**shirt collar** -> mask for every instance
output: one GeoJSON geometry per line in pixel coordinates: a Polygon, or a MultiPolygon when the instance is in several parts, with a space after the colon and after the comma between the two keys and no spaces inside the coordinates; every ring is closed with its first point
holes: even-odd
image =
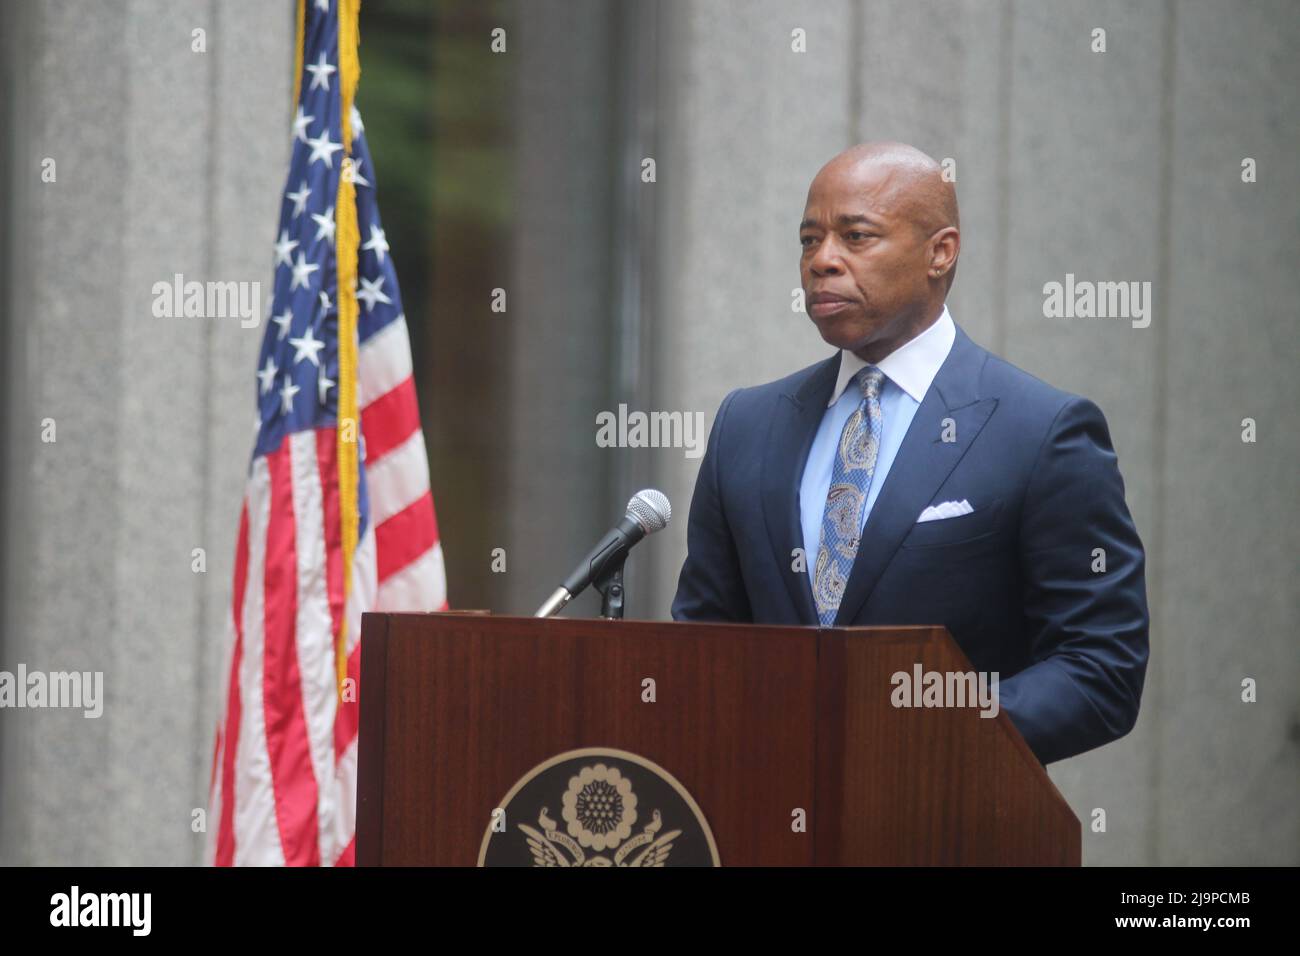
{"type": "MultiPolygon", "coordinates": [[[[945,304],[942,314],[930,327],[883,358],[876,365],[887,377],[919,404],[950,351],[956,337],[955,324],[945,304]]],[[[850,351],[842,349],[838,378],[827,407],[836,403],[857,373],[868,364],[850,351]]]]}

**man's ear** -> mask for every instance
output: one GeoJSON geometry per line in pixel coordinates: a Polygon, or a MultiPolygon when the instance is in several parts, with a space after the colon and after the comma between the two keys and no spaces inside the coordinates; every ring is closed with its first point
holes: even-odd
{"type": "Polygon", "coordinates": [[[957,228],[949,226],[938,231],[931,237],[929,271],[933,278],[951,274],[955,269],[960,249],[960,236],[957,228]]]}

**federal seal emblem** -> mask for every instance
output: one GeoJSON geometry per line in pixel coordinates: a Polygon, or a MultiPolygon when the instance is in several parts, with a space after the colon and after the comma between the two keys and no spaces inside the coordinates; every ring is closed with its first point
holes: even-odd
{"type": "Polygon", "coordinates": [[[698,805],[676,778],[655,763],[630,752],[606,748],[587,748],[558,754],[529,771],[509,791],[499,807],[493,810],[480,850],[479,866],[612,867],[714,866],[721,865],[712,832],[698,805]]]}

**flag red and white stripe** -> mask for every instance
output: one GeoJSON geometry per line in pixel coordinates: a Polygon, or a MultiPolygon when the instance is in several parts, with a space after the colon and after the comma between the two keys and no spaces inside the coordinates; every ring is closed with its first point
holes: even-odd
{"type": "Polygon", "coordinates": [[[353,564],[353,584],[344,610],[342,595],[335,429],[291,433],[280,448],[254,461],[241,517],[236,552],[226,710],[216,741],[209,831],[212,836],[210,860],[219,865],[313,865],[350,863],[354,847],[358,707],[337,705],[333,644],[341,613],[346,615],[348,674],[359,681],[361,612],[447,608],[443,558],[429,484],[427,458],[416,406],[408,334],[401,316],[360,347],[358,365],[371,521],[360,539],[353,564]]]}

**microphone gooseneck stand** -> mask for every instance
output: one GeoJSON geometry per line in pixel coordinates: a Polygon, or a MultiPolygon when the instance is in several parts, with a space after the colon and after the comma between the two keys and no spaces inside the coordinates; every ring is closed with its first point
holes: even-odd
{"type": "Polygon", "coordinates": [[[598,577],[594,580],[592,585],[602,596],[601,617],[613,620],[622,619],[624,615],[624,602],[625,592],[623,582],[623,573],[624,561],[619,561],[609,567],[598,577]]]}

